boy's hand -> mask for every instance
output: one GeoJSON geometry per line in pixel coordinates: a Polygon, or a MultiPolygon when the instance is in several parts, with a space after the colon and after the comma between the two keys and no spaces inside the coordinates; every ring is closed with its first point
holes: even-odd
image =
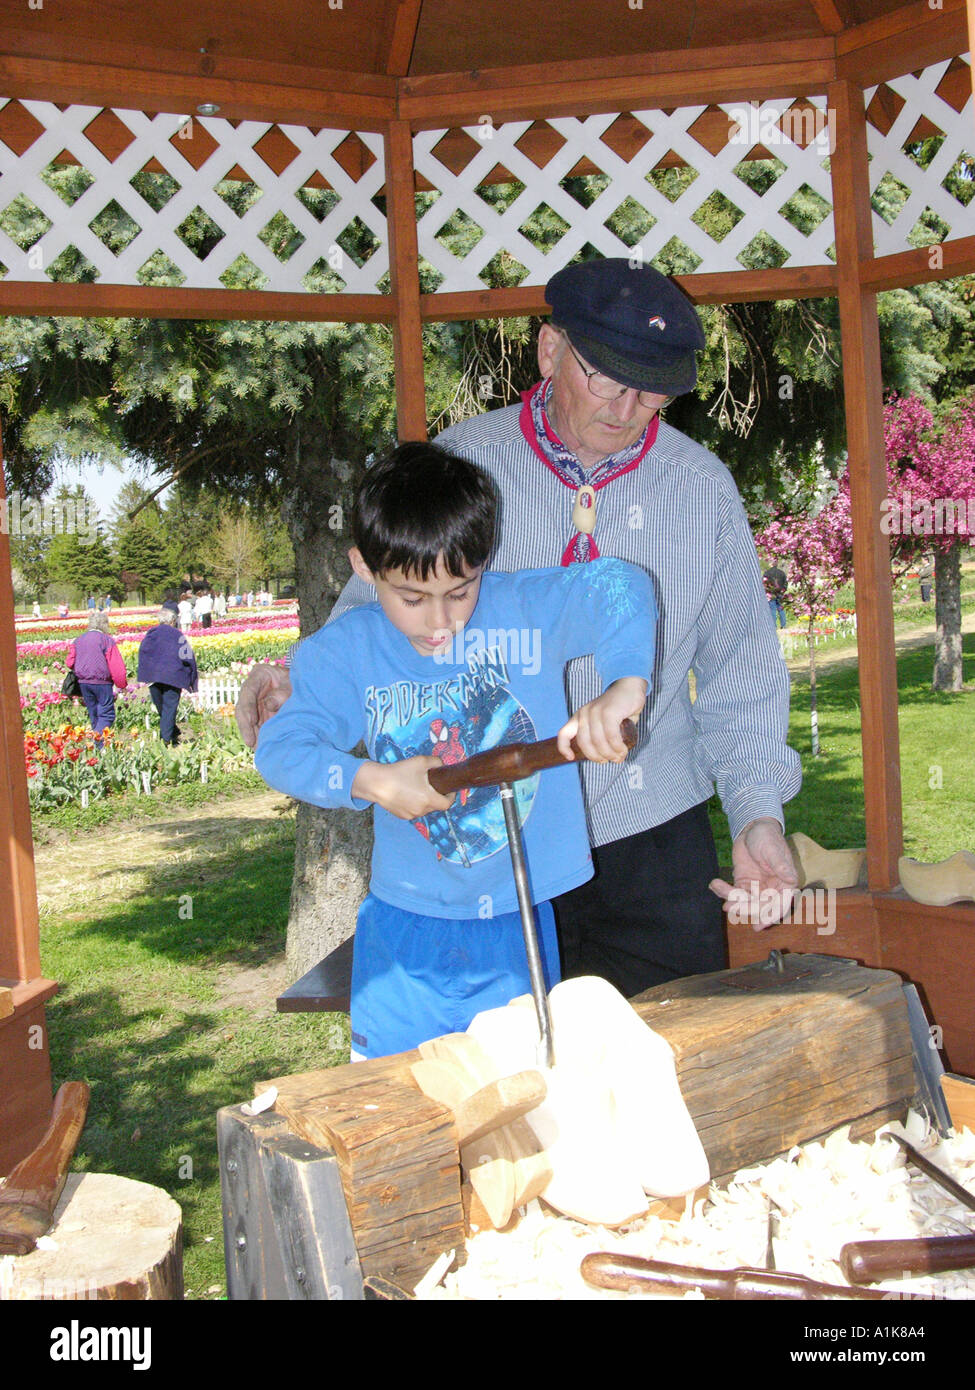
{"type": "Polygon", "coordinates": [[[436,811],[447,810],[452,804],[456,795],[443,795],[435,791],[428,781],[427,772],[442,765],[441,759],[430,756],[415,756],[410,758],[391,763],[366,762],[361,765],[353,781],[351,790],[354,797],[374,802],[400,819],[413,820],[436,811]]]}
{"type": "Polygon", "coordinates": [[[566,758],[574,759],[575,755],[570,746],[574,737],[585,759],[597,762],[623,762],[629,752],[620,734],[620,725],[624,719],[637,719],[645,704],[648,686],[644,678],[630,677],[614,681],[601,696],[581,707],[557,735],[559,749],[566,758]]]}

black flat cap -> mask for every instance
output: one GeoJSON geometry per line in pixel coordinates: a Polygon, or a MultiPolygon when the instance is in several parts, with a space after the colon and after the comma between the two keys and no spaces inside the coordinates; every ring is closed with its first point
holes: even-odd
{"type": "Polygon", "coordinates": [[[695,353],[705,345],[704,334],[695,307],[672,280],[650,267],[633,267],[626,258],[608,258],[574,264],[558,272],[546,286],[545,296],[553,311],[552,322],[565,330],[580,355],[601,372],[628,387],[672,396],[692,390],[697,378],[695,353]]]}

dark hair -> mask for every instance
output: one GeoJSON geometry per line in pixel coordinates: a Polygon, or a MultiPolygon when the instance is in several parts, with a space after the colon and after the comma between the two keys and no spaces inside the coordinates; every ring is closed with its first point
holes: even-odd
{"type": "Polygon", "coordinates": [[[473,569],[485,563],[493,545],[498,503],[496,488],[490,478],[472,463],[425,441],[401,444],[392,453],[369,469],[357,493],[352,537],[370,571],[379,576],[394,568],[425,580],[433,573],[442,554],[448,575],[461,577],[465,566],[473,569]]]}

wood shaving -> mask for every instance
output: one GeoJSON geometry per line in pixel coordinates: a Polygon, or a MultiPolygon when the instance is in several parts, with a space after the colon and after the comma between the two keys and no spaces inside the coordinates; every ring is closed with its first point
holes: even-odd
{"type": "MultiPolygon", "coordinates": [[[[667,1298],[675,1295],[629,1294],[590,1287],[578,1273],[583,1256],[599,1250],[712,1269],[765,1268],[771,1211],[777,1214],[772,1241],[776,1269],[830,1284],[847,1286],[838,1262],[842,1245],[857,1239],[892,1239],[975,1232],[975,1215],[908,1163],[902,1149],[885,1135],[889,1129],[901,1133],[975,1196],[975,1134],[966,1128],[939,1142],[921,1118],[910,1113],[906,1125],[885,1125],[871,1141],[850,1142],[848,1125],[821,1140],[791,1149],[786,1156],[738,1171],[726,1186],[711,1185],[707,1197],[687,1205],[679,1222],[651,1214],[619,1230],[583,1224],[561,1216],[538,1201],[529,1202],[517,1224],[507,1232],[483,1231],[467,1239],[467,1263],[432,1286],[426,1278],[417,1289],[417,1298],[445,1300],[527,1300],[667,1298]]],[[[975,1300],[975,1269],[886,1281],[873,1287],[896,1294],[975,1300]]],[[[704,1298],[698,1289],[681,1297],[704,1298]]]]}

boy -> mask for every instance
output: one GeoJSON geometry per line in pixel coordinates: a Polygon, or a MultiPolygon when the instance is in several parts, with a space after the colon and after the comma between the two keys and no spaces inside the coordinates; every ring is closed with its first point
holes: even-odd
{"type": "MultiPolygon", "coordinates": [[[[456,796],[440,796],[428,783],[428,771],[506,743],[541,740],[557,733],[564,754],[575,736],[584,756],[601,762],[625,759],[620,723],[640,715],[652,670],[656,610],[645,573],[616,559],[512,574],[484,572],[494,537],[497,503],[494,485],[478,468],[432,445],[406,444],[368,472],[358,494],[350,560],[355,572],[375,586],[377,601],[348,611],[300,644],[291,670],[293,695],[261,729],[254,762],[268,784],[312,805],[377,808],[370,888],[357,920],[350,1010],[353,1057],[374,1057],[409,1049],[432,1036],[466,1029],[474,1015],[531,989],[498,787],[465,789],[456,796]],[[605,692],[566,721],[563,669],[567,660],[593,651],[605,692]],[[347,753],[364,739],[368,760],[347,753]]],[[[568,763],[515,783],[544,972],[549,988],[560,979],[551,899],[593,877],[578,771],[568,763]]]]}

